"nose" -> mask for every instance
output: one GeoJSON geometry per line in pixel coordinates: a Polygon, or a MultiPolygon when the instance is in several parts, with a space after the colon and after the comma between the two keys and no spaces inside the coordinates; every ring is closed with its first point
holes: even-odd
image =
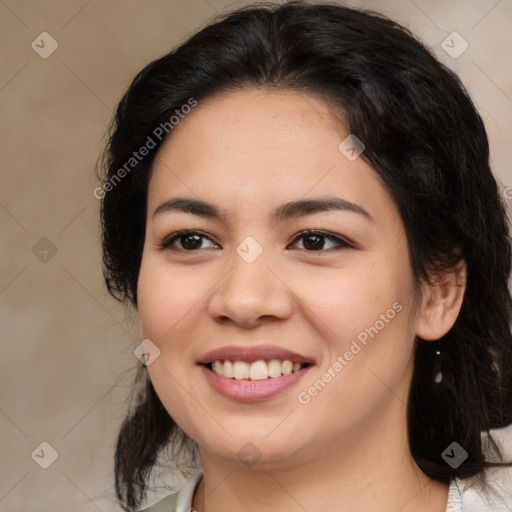
{"type": "Polygon", "coordinates": [[[258,258],[250,263],[244,260],[238,253],[234,252],[230,269],[225,276],[219,283],[211,296],[208,308],[210,316],[218,322],[225,323],[232,322],[244,328],[253,328],[265,322],[287,319],[293,312],[293,296],[290,288],[283,277],[276,269],[277,265],[272,263],[265,250],[258,258]]]}

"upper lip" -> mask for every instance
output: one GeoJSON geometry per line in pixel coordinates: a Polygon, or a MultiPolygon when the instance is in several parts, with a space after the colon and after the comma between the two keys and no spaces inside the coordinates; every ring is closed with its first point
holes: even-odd
{"type": "Polygon", "coordinates": [[[228,346],[210,351],[198,360],[197,364],[209,364],[215,361],[225,361],[223,360],[253,362],[259,360],[269,360],[273,359],[282,360],[288,360],[294,363],[315,363],[312,359],[287,349],[276,346],[266,345],[258,346],[228,346]]]}

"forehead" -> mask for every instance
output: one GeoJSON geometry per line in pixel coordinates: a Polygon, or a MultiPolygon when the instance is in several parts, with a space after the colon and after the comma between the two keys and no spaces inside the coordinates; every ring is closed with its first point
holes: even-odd
{"type": "Polygon", "coordinates": [[[319,152],[314,150],[315,146],[331,147],[331,156],[337,153],[337,146],[342,136],[331,114],[333,110],[323,99],[290,90],[273,90],[246,89],[232,92],[224,92],[202,101],[176,126],[164,142],[159,153],[173,153],[177,157],[190,159],[209,157],[216,157],[221,161],[236,157],[250,155],[255,164],[268,157],[277,158],[282,156],[291,161],[294,152],[299,160],[309,155],[313,159],[318,159],[319,152]]]}
{"type": "Polygon", "coordinates": [[[348,201],[357,202],[370,194],[376,204],[390,199],[383,184],[373,169],[361,158],[351,161],[340,151],[339,145],[349,135],[332,114],[332,107],[321,98],[289,90],[262,90],[251,89],[221,94],[199,103],[172,131],[160,148],[154,164],[149,193],[150,206],[162,201],[169,195],[194,195],[242,208],[246,211],[263,207],[267,204],[296,200],[311,195],[344,195],[348,201]]]}

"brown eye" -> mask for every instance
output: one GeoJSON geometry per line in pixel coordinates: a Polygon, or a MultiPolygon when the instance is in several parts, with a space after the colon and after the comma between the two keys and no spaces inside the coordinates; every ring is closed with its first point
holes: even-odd
{"type": "Polygon", "coordinates": [[[302,247],[301,249],[309,252],[322,251],[329,249],[337,250],[349,248],[353,248],[353,245],[338,237],[323,231],[313,231],[311,230],[300,233],[293,241],[303,240],[302,247]],[[334,243],[334,247],[325,247],[325,241],[328,240],[334,243]]]}
{"type": "MultiPolygon", "coordinates": [[[[293,243],[295,244],[301,240],[303,247],[298,248],[310,252],[323,252],[329,250],[333,251],[350,248],[354,248],[354,246],[341,238],[327,232],[309,230],[303,232],[296,236],[293,243]],[[326,247],[330,242],[330,246],[326,247]]],[[[179,231],[165,238],[160,248],[172,251],[195,252],[201,249],[206,248],[218,247],[211,239],[202,232],[190,230],[179,231]],[[202,248],[203,240],[209,240],[212,245],[202,248]]]]}
{"type": "Polygon", "coordinates": [[[168,236],[161,245],[161,247],[172,251],[174,250],[178,250],[190,252],[200,249],[204,239],[210,240],[207,236],[200,232],[188,230],[190,231],[181,231],[168,236]],[[177,243],[181,246],[176,246],[177,243]]]}

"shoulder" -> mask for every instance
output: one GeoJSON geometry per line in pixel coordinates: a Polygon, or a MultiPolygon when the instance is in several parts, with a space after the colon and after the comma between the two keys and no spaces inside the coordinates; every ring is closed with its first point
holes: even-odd
{"type": "Polygon", "coordinates": [[[174,512],[176,511],[178,491],[171,494],[158,501],[158,502],[152,505],[147,508],[142,509],[138,512],[174,512]]]}
{"type": "Polygon", "coordinates": [[[512,468],[497,468],[488,471],[488,478],[489,484],[487,488],[482,488],[478,481],[470,478],[466,479],[457,479],[457,487],[461,497],[462,512],[508,512],[512,511],[512,468]]]}
{"type": "MultiPolygon", "coordinates": [[[[499,467],[491,468],[486,471],[488,486],[484,487],[475,479],[470,478],[466,479],[457,479],[457,483],[462,496],[463,512],[512,512],[512,466],[499,467]]],[[[505,462],[512,463],[512,424],[499,429],[494,429],[490,432],[501,450],[505,462]]],[[[488,460],[493,460],[492,456],[488,453],[488,460]]],[[[484,439],[488,434],[483,434],[484,439]]]]}
{"type": "Polygon", "coordinates": [[[193,497],[196,489],[203,475],[203,471],[199,471],[193,478],[188,481],[176,492],[170,494],[147,508],[140,509],[140,512],[189,512],[192,508],[193,497]]]}
{"type": "MultiPolygon", "coordinates": [[[[483,487],[477,478],[457,479],[457,486],[462,498],[462,512],[512,512],[512,466],[489,468],[486,472],[488,487],[483,487]]],[[[494,439],[500,447],[505,462],[512,463],[512,424],[508,426],[500,429],[493,429],[491,432],[494,439]]]]}

